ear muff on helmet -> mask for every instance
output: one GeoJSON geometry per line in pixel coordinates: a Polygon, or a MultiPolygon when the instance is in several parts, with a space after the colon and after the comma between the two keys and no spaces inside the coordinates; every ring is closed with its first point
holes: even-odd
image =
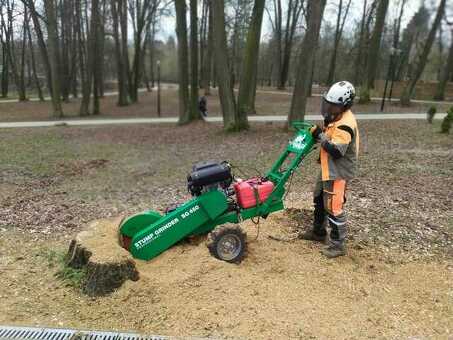
{"type": "Polygon", "coordinates": [[[353,93],[349,96],[350,97],[346,99],[343,104],[344,109],[346,110],[350,109],[353,105],[354,100],[355,96],[355,94],[353,93]]]}

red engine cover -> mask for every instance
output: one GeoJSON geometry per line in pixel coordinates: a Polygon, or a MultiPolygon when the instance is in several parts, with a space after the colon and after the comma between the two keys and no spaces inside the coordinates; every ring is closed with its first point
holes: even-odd
{"type": "Polygon", "coordinates": [[[253,178],[243,181],[235,182],[234,189],[236,194],[237,202],[240,207],[245,209],[253,207],[257,205],[255,189],[257,192],[259,200],[259,203],[263,203],[270,195],[274,188],[274,183],[268,180],[264,181],[258,178],[253,178]]]}

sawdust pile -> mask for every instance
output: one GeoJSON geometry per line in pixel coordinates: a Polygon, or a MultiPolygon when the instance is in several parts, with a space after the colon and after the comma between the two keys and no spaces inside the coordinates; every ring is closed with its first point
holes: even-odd
{"type": "MultiPolygon", "coordinates": [[[[93,221],[71,241],[66,258],[66,263],[70,268],[86,270],[85,278],[82,283],[82,292],[90,296],[100,296],[108,294],[120,287],[128,280],[135,281],[139,279],[136,261],[130,253],[120,246],[118,240],[118,229],[123,217],[112,219],[102,219],[93,221]]],[[[301,229],[309,228],[311,223],[311,211],[306,209],[299,209],[289,208],[283,213],[271,215],[265,223],[274,225],[272,233],[266,236],[269,240],[285,242],[296,241],[301,229]]],[[[248,241],[253,243],[259,237],[260,228],[249,222],[243,224],[249,232],[248,241]]],[[[205,241],[205,237],[191,237],[181,242],[190,245],[199,245],[205,241]]],[[[200,247],[200,253],[197,258],[209,256],[206,247],[200,247]]],[[[141,262],[140,271],[148,272],[148,267],[141,262]]]]}
{"type": "Polygon", "coordinates": [[[91,296],[104,295],[110,293],[120,286],[127,280],[138,280],[139,276],[135,266],[135,262],[129,252],[118,245],[118,227],[122,220],[122,217],[113,219],[105,219],[94,221],[83,231],[78,234],[71,242],[66,259],[67,265],[73,268],[78,269],[84,268],[86,272],[85,278],[82,283],[82,288],[83,292],[91,296]]]}

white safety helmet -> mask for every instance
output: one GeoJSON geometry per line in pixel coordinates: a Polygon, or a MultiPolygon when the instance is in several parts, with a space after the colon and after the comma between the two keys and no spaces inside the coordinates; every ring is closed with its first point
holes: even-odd
{"type": "Polygon", "coordinates": [[[342,81],[336,83],[331,86],[327,93],[324,94],[323,98],[329,103],[333,104],[342,105],[346,110],[352,106],[355,95],[355,88],[350,82],[346,81],[342,81]]]}

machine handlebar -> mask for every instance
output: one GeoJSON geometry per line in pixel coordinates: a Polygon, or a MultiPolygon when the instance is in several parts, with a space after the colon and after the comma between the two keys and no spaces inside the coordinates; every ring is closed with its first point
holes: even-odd
{"type": "Polygon", "coordinates": [[[290,124],[298,131],[305,130],[309,130],[313,125],[313,124],[302,121],[297,121],[290,124]]]}

